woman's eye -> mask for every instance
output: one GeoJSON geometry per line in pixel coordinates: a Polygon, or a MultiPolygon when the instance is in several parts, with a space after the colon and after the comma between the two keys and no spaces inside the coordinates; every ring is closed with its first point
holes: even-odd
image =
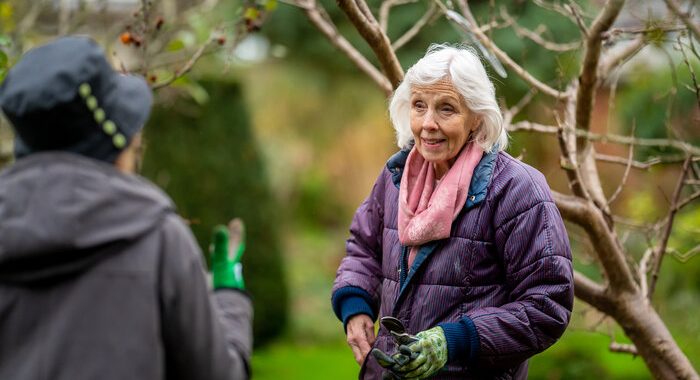
{"type": "Polygon", "coordinates": [[[421,101],[417,101],[413,103],[413,107],[420,110],[425,109],[425,103],[421,101]]]}
{"type": "Polygon", "coordinates": [[[441,107],[441,111],[445,113],[452,113],[454,112],[454,108],[451,106],[448,105],[441,107]]]}

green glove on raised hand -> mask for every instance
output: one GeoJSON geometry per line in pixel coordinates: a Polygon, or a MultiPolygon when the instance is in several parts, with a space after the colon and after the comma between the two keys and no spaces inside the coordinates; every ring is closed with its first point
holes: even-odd
{"type": "Polygon", "coordinates": [[[447,341],[443,329],[439,326],[420,332],[416,335],[417,341],[406,345],[401,345],[398,351],[406,357],[414,357],[405,364],[393,367],[393,372],[401,378],[414,379],[424,379],[433,375],[443,368],[447,361],[448,357],[447,341]]]}
{"type": "Polygon", "coordinates": [[[213,238],[213,242],[210,247],[211,263],[211,267],[214,289],[226,288],[243,289],[245,288],[242,272],[242,265],[240,261],[245,249],[244,227],[242,221],[237,218],[230,222],[228,228],[222,225],[216,226],[214,230],[213,238]]]}

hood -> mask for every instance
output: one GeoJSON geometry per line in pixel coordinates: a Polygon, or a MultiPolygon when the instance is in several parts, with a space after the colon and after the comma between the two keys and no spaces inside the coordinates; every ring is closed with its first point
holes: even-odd
{"type": "Polygon", "coordinates": [[[116,252],[157,227],[167,214],[174,211],[172,203],[165,194],[145,179],[132,175],[126,175],[116,170],[112,165],[70,153],[51,152],[34,154],[20,160],[0,174],[0,282],[33,282],[51,280],[85,270],[106,255],[116,252]]]}

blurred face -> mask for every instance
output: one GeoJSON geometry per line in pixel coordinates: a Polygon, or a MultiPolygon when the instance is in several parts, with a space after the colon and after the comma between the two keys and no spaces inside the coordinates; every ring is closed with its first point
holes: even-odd
{"type": "Polygon", "coordinates": [[[443,79],[433,84],[425,86],[414,86],[411,91],[411,101],[410,122],[416,148],[423,158],[434,165],[439,179],[447,171],[466,142],[470,133],[476,126],[478,119],[468,108],[460,95],[454,87],[449,79],[443,79]]]}
{"type": "Polygon", "coordinates": [[[140,170],[140,166],[142,155],[142,136],[140,132],[133,136],[132,140],[129,146],[127,147],[120,153],[115,162],[117,169],[126,174],[133,174],[140,170]]]}

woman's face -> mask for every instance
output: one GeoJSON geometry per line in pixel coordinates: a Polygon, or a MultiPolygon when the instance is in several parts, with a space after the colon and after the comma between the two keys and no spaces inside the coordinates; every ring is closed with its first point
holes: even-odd
{"type": "Polygon", "coordinates": [[[433,163],[437,169],[450,167],[455,158],[467,141],[469,134],[476,125],[477,118],[470,111],[449,79],[443,79],[435,83],[425,86],[414,86],[411,91],[411,102],[410,121],[416,147],[425,160],[433,163]]]}

